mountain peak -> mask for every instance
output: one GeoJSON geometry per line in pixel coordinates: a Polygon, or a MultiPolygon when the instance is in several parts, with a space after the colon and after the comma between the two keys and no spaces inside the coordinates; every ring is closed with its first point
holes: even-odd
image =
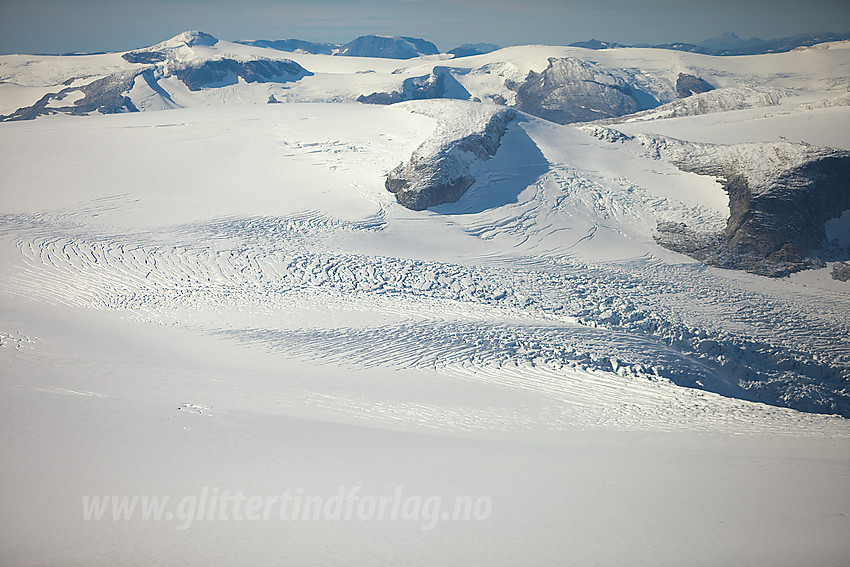
{"type": "Polygon", "coordinates": [[[717,49],[721,50],[748,47],[763,43],[763,40],[756,38],[743,39],[736,34],[731,32],[726,32],[719,36],[707,39],[696,44],[700,47],[711,49],[717,49]]]}
{"type": "Polygon", "coordinates": [[[337,54],[345,56],[376,57],[399,59],[409,59],[418,57],[422,55],[434,55],[439,53],[437,47],[432,43],[422,39],[409,37],[401,37],[370,35],[365,35],[357,38],[341,47],[337,54]]]}
{"type": "Polygon", "coordinates": [[[216,44],[219,40],[210,34],[201,31],[193,30],[185,31],[175,36],[165,43],[182,43],[189,47],[197,45],[212,46],[216,44]]]}
{"type": "Polygon", "coordinates": [[[447,53],[460,57],[489,53],[496,50],[500,49],[500,46],[488,43],[467,43],[448,51],[447,53]]]}

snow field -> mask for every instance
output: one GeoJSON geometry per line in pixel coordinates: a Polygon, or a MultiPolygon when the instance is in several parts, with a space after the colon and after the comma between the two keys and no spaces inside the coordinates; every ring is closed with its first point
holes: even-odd
{"type": "MultiPolygon", "coordinates": [[[[651,237],[657,215],[682,216],[709,226],[722,220],[724,203],[716,180],[687,174],[575,130],[527,118],[512,125],[498,154],[478,171],[478,181],[459,202],[419,213],[400,208],[383,186],[384,176],[438,130],[435,120],[414,112],[399,108],[320,104],[252,105],[4,124],[0,136],[5,180],[0,218],[0,453],[5,473],[0,514],[2,558],[16,564],[324,563],[511,565],[730,564],[841,564],[847,556],[847,479],[850,432],[844,419],[746,401],[757,393],[790,402],[831,380],[850,362],[850,294],[821,287],[716,270],[656,247],[651,237]],[[83,521],[80,502],[85,495],[193,495],[206,486],[264,496],[298,490],[327,497],[342,487],[362,486],[365,493],[490,497],[495,508],[486,522],[441,522],[431,531],[414,522],[197,522],[183,533],[168,521],[83,521]],[[749,391],[737,385],[742,376],[765,382],[749,391]]],[[[361,66],[387,63],[336,58],[335,65],[361,66]]],[[[460,104],[428,102],[449,112],[460,104]]]]}

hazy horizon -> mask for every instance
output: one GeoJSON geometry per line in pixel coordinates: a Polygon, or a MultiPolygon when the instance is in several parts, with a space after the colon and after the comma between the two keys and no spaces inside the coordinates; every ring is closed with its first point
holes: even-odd
{"type": "Polygon", "coordinates": [[[72,3],[55,0],[3,1],[0,5],[0,53],[61,53],[127,50],[152,45],[186,30],[202,30],[224,40],[294,38],[317,42],[344,43],[366,34],[420,37],[429,40],[445,51],[465,43],[487,42],[501,45],[542,44],[563,45],[592,38],[629,44],[657,44],[675,42],[698,42],[730,32],[744,38],[756,37],[769,39],[820,31],[844,32],[850,30],[850,2],[831,0],[752,2],[745,4],[729,0],[720,0],[715,3],[650,0],[639,5],[623,0],[530,0],[520,3],[467,0],[456,4],[443,0],[369,0],[355,3],[338,0],[315,0],[310,3],[268,0],[248,0],[238,3],[222,0],[81,0],[72,3]]]}

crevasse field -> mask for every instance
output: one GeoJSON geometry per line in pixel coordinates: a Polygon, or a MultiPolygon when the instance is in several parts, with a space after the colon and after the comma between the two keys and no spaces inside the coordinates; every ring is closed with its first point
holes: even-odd
{"type": "MultiPolygon", "coordinates": [[[[729,359],[753,375],[782,362],[735,346],[740,340],[826,364],[850,353],[850,283],[830,279],[828,267],[777,279],[712,268],[658,246],[652,236],[659,219],[722,229],[729,215],[728,200],[717,178],[688,173],[631,145],[602,140],[591,127],[563,126],[524,114],[510,124],[494,157],[474,166],[476,182],[460,200],[418,212],[402,208],[384,187],[385,175],[421,148],[472,126],[483,102],[426,99],[379,107],[355,102],[356,95],[386,89],[439,59],[400,61],[281,53],[315,73],[292,84],[241,83],[193,92],[167,81],[169,100],[139,82],[130,96],[142,113],[52,117],[0,124],[0,470],[0,564],[16,565],[845,565],[850,557],[850,426],[845,418],[760,403],[726,368],[729,359]],[[145,517],[146,502],[167,497],[160,515],[145,517]],[[264,104],[271,93],[285,104],[264,104]]],[[[783,90],[773,103],[673,118],[658,115],[615,125],[621,132],[719,144],[791,140],[850,150],[850,113],[840,84],[848,75],[847,43],[782,54],[721,58],[653,50],[589,50],[535,46],[468,58],[470,67],[519,76],[546,67],[546,57],[585,54],[657,76],[697,66],[731,88],[746,75],[757,87],[783,90]]],[[[2,56],[4,112],[32,104],[52,86],[95,69],[130,65],[110,55],[61,58],[2,56]]],[[[463,85],[471,94],[491,92],[494,73],[466,74],[463,85]]],[[[192,51],[199,58],[215,48],[232,56],[266,50],[221,42],[192,51]]],[[[850,230],[839,218],[827,227],[840,241],[850,230]]]]}

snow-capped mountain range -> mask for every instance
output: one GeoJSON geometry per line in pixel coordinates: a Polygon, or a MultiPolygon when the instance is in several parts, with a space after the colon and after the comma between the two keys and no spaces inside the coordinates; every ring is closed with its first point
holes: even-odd
{"type": "MultiPolygon", "coordinates": [[[[266,102],[272,97],[281,102],[344,102],[372,98],[382,102],[434,97],[492,101],[563,123],[613,117],[651,109],[689,95],[720,89],[727,98],[717,110],[735,110],[734,97],[744,98],[736,106],[771,105],[784,94],[802,95],[811,91],[844,94],[847,84],[842,43],[833,44],[833,51],[815,49],[776,57],[773,64],[760,69],[760,61],[681,54],[659,49],[613,49],[593,52],[582,48],[530,46],[509,48],[463,57],[438,53],[433,44],[419,39],[364,36],[345,45],[314,53],[284,52],[264,41],[230,43],[201,32],[186,32],[154,46],[123,53],[82,56],[2,56],[1,113],[6,121],[58,113],[84,114],[95,111],[103,113],[237,102],[266,102]],[[787,62],[792,65],[786,75],[770,68],[787,62]],[[767,99],[753,103],[750,89],[755,89],[767,99]],[[345,59],[329,57],[332,53],[351,56],[345,59]],[[398,56],[406,58],[400,61],[385,60],[398,56]],[[810,59],[816,67],[805,67],[810,59]]],[[[691,112],[709,112],[713,98],[701,99],[700,110],[691,105],[691,112]]]]}

